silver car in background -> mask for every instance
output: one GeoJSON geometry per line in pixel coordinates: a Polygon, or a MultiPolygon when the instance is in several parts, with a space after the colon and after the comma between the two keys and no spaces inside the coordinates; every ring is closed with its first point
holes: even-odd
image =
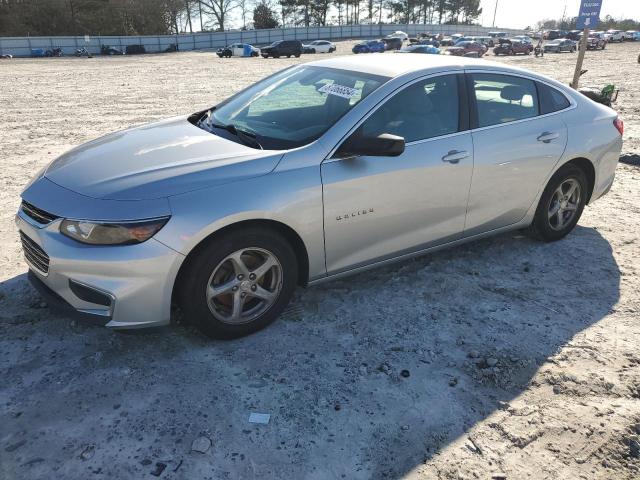
{"type": "Polygon", "coordinates": [[[395,55],[388,57],[339,57],[284,69],[215,106],[186,117],[174,118],[108,135],[67,152],[36,175],[24,191],[16,220],[33,283],[49,298],[116,329],[168,325],[173,304],[179,306],[185,318],[211,337],[230,338],[248,334],[268,325],[283,311],[296,288],[504,231],[525,228],[545,242],[562,238],[576,226],[585,205],[604,195],[612,185],[622,143],[622,123],[615,112],[546,77],[512,67],[472,59],[425,55],[395,55]]]}

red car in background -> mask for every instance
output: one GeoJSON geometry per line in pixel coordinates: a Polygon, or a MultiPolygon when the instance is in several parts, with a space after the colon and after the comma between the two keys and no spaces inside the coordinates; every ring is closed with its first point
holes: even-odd
{"type": "Polygon", "coordinates": [[[456,43],[456,46],[449,48],[447,51],[448,54],[458,56],[475,56],[482,57],[487,51],[487,47],[480,43],[472,41],[464,41],[456,43]]]}
{"type": "Polygon", "coordinates": [[[533,45],[529,43],[516,40],[512,40],[500,39],[499,45],[494,48],[493,53],[496,55],[509,55],[524,54],[529,55],[533,50],[533,45]]]}

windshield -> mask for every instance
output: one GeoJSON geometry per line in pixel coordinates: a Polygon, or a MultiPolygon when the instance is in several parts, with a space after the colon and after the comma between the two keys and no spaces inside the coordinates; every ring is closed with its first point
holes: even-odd
{"type": "Polygon", "coordinates": [[[280,150],[294,148],[308,144],[317,139],[354,106],[385,82],[389,78],[360,72],[313,66],[298,66],[278,73],[259,82],[203,114],[196,125],[217,135],[222,129],[237,136],[232,138],[255,148],[280,150]],[[254,141],[245,141],[247,136],[251,136],[254,141]]]}

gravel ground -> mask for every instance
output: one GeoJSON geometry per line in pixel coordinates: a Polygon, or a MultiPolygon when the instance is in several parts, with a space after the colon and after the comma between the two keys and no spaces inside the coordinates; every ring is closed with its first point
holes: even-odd
{"type": "MultiPolygon", "coordinates": [[[[21,189],[36,170],[69,148],[111,131],[208,106],[284,65],[316,59],[218,59],[209,51],[137,57],[0,61],[0,163],[3,187],[0,200],[0,479],[142,479],[328,478],[513,479],[637,479],[640,475],[640,168],[640,81],[637,44],[625,44],[586,54],[584,83],[614,82],[622,89],[617,107],[626,123],[624,155],[611,193],[587,209],[574,233],[556,244],[545,244],[511,233],[298,292],[292,308],[270,328],[248,338],[215,343],[180,325],[151,333],[125,334],[80,324],[52,313],[28,285],[13,220],[21,189]],[[248,422],[251,412],[272,414],[267,425],[248,422]]],[[[542,57],[499,58],[568,82],[571,78],[575,54],[549,55],[542,57]]],[[[348,54],[351,42],[341,42],[338,52],[348,54]]]]}

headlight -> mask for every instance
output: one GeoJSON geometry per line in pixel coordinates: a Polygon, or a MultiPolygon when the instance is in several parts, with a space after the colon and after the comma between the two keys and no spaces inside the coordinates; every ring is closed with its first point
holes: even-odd
{"type": "Polygon", "coordinates": [[[98,245],[126,245],[142,243],[150,238],[158,232],[168,221],[169,217],[158,218],[138,221],[113,223],[111,222],[95,222],[80,220],[63,220],[60,226],[60,233],[82,243],[98,245]]]}

